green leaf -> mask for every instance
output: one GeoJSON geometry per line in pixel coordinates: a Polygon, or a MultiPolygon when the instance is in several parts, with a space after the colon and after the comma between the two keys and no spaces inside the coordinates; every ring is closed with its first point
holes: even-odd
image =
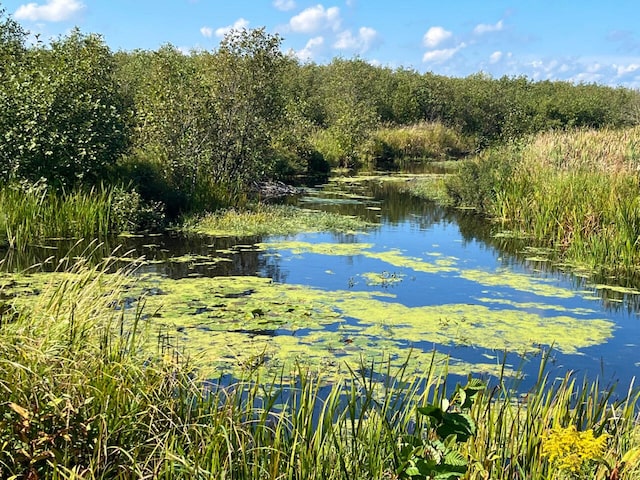
{"type": "Polygon", "coordinates": [[[473,420],[468,414],[460,413],[444,413],[442,423],[436,430],[436,432],[441,438],[445,438],[450,435],[455,434],[460,442],[464,442],[471,436],[475,434],[476,428],[475,422],[473,420]]]}
{"type": "Polygon", "coordinates": [[[417,408],[418,413],[435,419],[440,422],[443,420],[443,416],[444,412],[440,407],[430,404],[426,405],[427,406],[417,408]]]}

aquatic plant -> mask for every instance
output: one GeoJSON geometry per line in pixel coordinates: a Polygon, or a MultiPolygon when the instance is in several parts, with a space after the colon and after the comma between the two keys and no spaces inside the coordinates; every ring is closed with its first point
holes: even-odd
{"type": "Polygon", "coordinates": [[[281,205],[270,205],[260,204],[251,209],[231,209],[208,214],[202,217],[193,217],[186,220],[182,228],[184,232],[221,236],[243,236],[284,235],[305,232],[331,231],[338,232],[354,232],[366,230],[372,225],[359,218],[319,211],[303,209],[291,206],[281,205]]]}
{"type": "Polygon", "coordinates": [[[397,167],[403,160],[415,163],[422,162],[444,160],[451,158],[458,158],[475,149],[472,138],[463,135],[457,131],[440,123],[428,123],[424,122],[408,126],[394,127],[380,127],[372,133],[368,150],[363,154],[369,158],[370,167],[377,168],[397,167]]]}
{"type": "Polygon", "coordinates": [[[640,160],[640,127],[621,130],[581,130],[541,134],[521,143],[486,151],[475,160],[464,164],[458,176],[447,182],[448,193],[456,204],[472,206],[501,222],[503,228],[529,236],[536,246],[552,247],[555,258],[579,268],[597,273],[634,275],[640,267],[640,210],[637,191],[640,187],[637,171],[640,160]]]}
{"type": "Polygon", "coordinates": [[[129,192],[119,187],[98,186],[85,190],[79,188],[68,191],[56,192],[42,179],[34,183],[26,181],[9,183],[0,187],[0,246],[6,246],[20,250],[49,238],[91,239],[96,238],[104,239],[107,235],[147,228],[157,228],[164,223],[164,214],[161,205],[145,203],[135,191],[129,192]]]}

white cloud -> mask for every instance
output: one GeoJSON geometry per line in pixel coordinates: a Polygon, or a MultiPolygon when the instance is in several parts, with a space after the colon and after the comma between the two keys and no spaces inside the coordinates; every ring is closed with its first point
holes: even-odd
{"type": "Polygon", "coordinates": [[[84,9],[85,5],[80,0],[46,0],[45,5],[40,5],[35,2],[20,6],[14,14],[15,18],[22,20],[54,22],[64,21],[73,17],[73,15],[84,9]]]}
{"type": "Polygon", "coordinates": [[[586,66],[587,72],[592,73],[596,73],[602,69],[603,67],[601,64],[596,62],[597,63],[590,64],[586,66]]]}
{"type": "Polygon", "coordinates": [[[284,11],[288,11],[293,9],[297,6],[294,0],[274,0],[273,3],[274,7],[279,10],[284,11]]]}
{"type": "Polygon", "coordinates": [[[465,43],[462,43],[457,46],[453,48],[445,49],[433,50],[426,52],[423,56],[423,62],[441,63],[451,58],[459,51],[467,46],[465,43]]]}
{"type": "Polygon", "coordinates": [[[333,46],[334,48],[342,50],[354,50],[360,53],[364,53],[370,49],[379,39],[379,34],[375,29],[367,27],[360,27],[357,37],[353,35],[350,30],[342,32],[337,35],[337,39],[333,46]]]}
{"type": "Polygon", "coordinates": [[[503,57],[503,52],[499,51],[494,51],[490,56],[490,63],[493,64],[500,62],[500,61],[503,57]]]}
{"type": "Polygon", "coordinates": [[[501,20],[494,24],[479,24],[474,28],[473,32],[478,35],[481,35],[487,33],[495,32],[503,30],[504,26],[503,21],[501,20]]]}
{"type": "Polygon", "coordinates": [[[573,76],[568,79],[570,81],[574,83],[595,83],[599,82],[603,79],[603,75],[591,72],[580,72],[573,76]]]}
{"type": "Polygon", "coordinates": [[[209,27],[203,26],[202,28],[201,26],[200,32],[203,36],[207,38],[211,38],[213,35],[213,29],[209,27]]]}
{"type": "Polygon", "coordinates": [[[335,30],[339,28],[341,20],[340,17],[340,11],[338,7],[332,7],[325,9],[323,5],[319,4],[314,7],[307,8],[299,14],[291,18],[289,24],[291,28],[294,32],[311,33],[328,28],[335,30]]]}
{"type": "Polygon", "coordinates": [[[321,35],[310,39],[302,50],[300,50],[294,53],[297,58],[304,61],[312,60],[319,51],[324,44],[324,39],[321,35]]]}
{"type": "Polygon", "coordinates": [[[223,37],[232,31],[242,30],[248,28],[250,22],[243,18],[239,18],[239,19],[235,21],[233,25],[225,26],[226,27],[221,27],[215,30],[215,35],[218,37],[223,37]]]}
{"type": "Polygon", "coordinates": [[[640,64],[631,64],[627,65],[613,65],[616,69],[617,76],[619,77],[634,73],[640,70],[640,64]]]}
{"type": "Polygon", "coordinates": [[[452,32],[446,30],[442,27],[438,26],[434,26],[429,28],[429,29],[425,34],[423,38],[423,45],[429,48],[433,48],[437,46],[452,36],[452,32]]]}

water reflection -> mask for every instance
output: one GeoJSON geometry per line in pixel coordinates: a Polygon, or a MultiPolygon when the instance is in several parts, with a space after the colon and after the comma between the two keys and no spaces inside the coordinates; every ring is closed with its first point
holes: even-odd
{"type": "MultiPolygon", "coordinates": [[[[21,253],[7,252],[3,268],[18,272],[40,263],[43,271],[56,270],[64,257],[83,256],[97,261],[115,254],[125,256],[120,265],[139,258],[145,258],[137,272],[158,274],[173,279],[196,277],[243,276],[261,275],[282,284],[304,285],[328,291],[370,292],[376,290],[394,295],[387,301],[399,304],[407,316],[417,314],[411,308],[434,307],[441,305],[470,306],[469,312],[497,311],[501,308],[522,311],[521,317],[539,311],[541,320],[557,318],[561,308],[573,311],[584,311],[586,320],[604,319],[616,323],[615,336],[604,344],[582,349],[579,353],[553,354],[550,365],[557,370],[572,369],[597,375],[606,367],[606,378],[617,375],[624,381],[634,375],[637,346],[630,342],[640,334],[635,316],[640,307],[639,296],[620,290],[596,289],[593,283],[610,283],[612,279],[587,279],[566,274],[552,263],[533,258],[526,241],[495,236],[501,228],[472,212],[446,208],[401,193],[397,183],[378,178],[371,181],[333,181],[321,188],[309,188],[296,200],[301,207],[363,217],[375,226],[365,234],[317,234],[275,238],[253,237],[246,238],[187,236],[175,232],[152,236],[111,238],[101,244],[68,240],[50,240],[21,253]],[[524,287],[469,280],[468,272],[492,272],[504,270],[521,281],[532,279],[550,287],[572,291],[568,298],[548,300],[524,287]],[[292,240],[310,244],[369,244],[373,246],[347,255],[326,255],[316,252],[275,251],[255,246],[261,242],[292,240]],[[397,283],[382,285],[368,282],[365,275],[370,273],[399,279],[397,283]],[[410,260],[421,257],[421,267],[412,266],[410,260]],[[554,314],[545,313],[544,306],[556,310],[554,314]],[[392,256],[383,257],[390,252],[398,252],[392,256]]],[[[438,345],[411,332],[396,341],[398,346],[429,351],[436,347],[470,363],[507,361],[514,369],[545,350],[545,345],[524,355],[518,352],[497,352],[486,347],[492,343],[469,338],[464,322],[471,324],[480,320],[462,316],[441,317],[440,322],[459,323],[444,325],[442,329],[454,333],[438,345]],[[453,330],[459,324],[459,334],[453,330]]],[[[252,337],[284,335],[285,330],[269,325],[258,328],[232,328],[227,332],[252,337]]],[[[381,337],[404,325],[386,325],[381,321],[376,334],[381,337]]],[[[343,322],[347,327],[360,328],[366,320],[354,315],[343,322]]],[[[207,305],[197,305],[195,313],[206,318],[207,305]]],[[[295,335],[301,336],[307,333],[302,327],[295,335]]],[[[196,328],[210,328],[203,324],[196,328]]]]}

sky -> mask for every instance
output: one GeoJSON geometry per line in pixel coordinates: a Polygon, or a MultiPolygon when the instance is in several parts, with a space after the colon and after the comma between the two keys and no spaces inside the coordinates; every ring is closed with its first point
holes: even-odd
{"type": "Polygon", "coordinates": [[[67,34],[76,26],[84,33],[99,33],[113,50],[156,49],[162,45],[171,44],[187,53],[194,50],[215,50],[221,38],[232,29],[264,27],[268,33],[281,35],[283,52],[295,56],[304,62],[327,63],[334,58],[360,58],[376,65],[461,77],[481,72],[494,76],[525,76],[534,80],[563,80],[579,83],[595,83],[640,89],[640,0],[393,0],[227,0],[0,0],[0,6],[29,32],[44,40],[67,34]]]}

